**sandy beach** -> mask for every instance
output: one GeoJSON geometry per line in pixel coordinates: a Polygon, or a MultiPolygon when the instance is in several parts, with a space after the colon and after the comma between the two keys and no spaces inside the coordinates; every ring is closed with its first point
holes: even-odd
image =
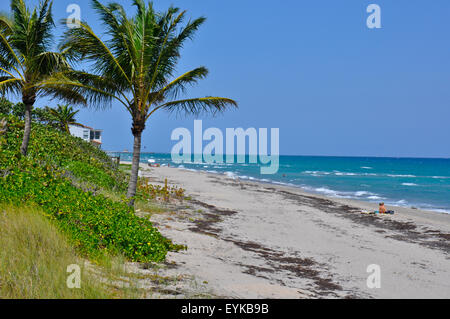
{"type": "Polygon", "coordinates": [[[389,207],[396,211],[395,215],[378,216],[362,214],[361,210],[376,210],[376,204],[340,199],[329,198],[305,192],[299,188],[244,181],[221,175],[164,167],[154,169],[142,164],[141,176],[149,177],[152,183],[163,183],[166,177],[170,185],[183,187],[191,198],[169,212],[152,215],[151,219],[164,235],[178,243],[188,245],[187,251],[168,254],[167,261],[172,266],[165,270],[167,274],[181,278],[191,278],[190,289],[198,292],[203,291],[212,297],[239,298],[450,298],[450,215],[407,208],[389,207]],[[368,265],[379,265],[381,288],[367,288],[368,265]]]}

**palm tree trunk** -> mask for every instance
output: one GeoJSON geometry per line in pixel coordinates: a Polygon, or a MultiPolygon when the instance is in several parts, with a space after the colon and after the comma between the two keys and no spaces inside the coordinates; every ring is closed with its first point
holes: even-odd
{"type": "Polygon", "coordinates": [[[127,198],[130,199],[129,206],[134,206],[135,201],[134,197],[136,194],[137,185],[139,169],[140,162],[141,144],[142,131],[133,131],[134,139],[133,156],[131,174],[127,195],[127,198]]]}
{"type": "Polygon", "coordinates": [[[25,105],[25,118],[24,116],[25,123],[24,134],[22,144],[20,150],[21,154],[25,156],[27,155],[28,147],[30,138],[31,130],[31,124],[32,114],[31,116],[33,104],[28,102],[29,103],[24,103],[25,105]]]}

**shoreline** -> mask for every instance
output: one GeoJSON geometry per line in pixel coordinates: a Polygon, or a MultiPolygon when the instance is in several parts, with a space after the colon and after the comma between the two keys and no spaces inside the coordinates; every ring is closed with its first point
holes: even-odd
{"type": "MultiPolygon", "coordinates": [[[[251,183],[264,184],[289,188],[297,189],[306,194],[312,195],[333,200],[340,200],[354,202],[359,206],[369,207],[368,210],[378,210],[378,206],[379,202],[385,202],[386,206],[395,207],[395,211],[413,211],[423,213],[434,213],[450,215],[450,211],[443,209],[429,209],[417,207],[413,205],[399,205],[395,203],[390,203],[382,199],[371,201],[347,197],[326,195],[312,190],[304,189],[307,187],[290,183],[285,183],[276,181],[253,178],[243,178],[240,176],[232,174],[234,177],[226,173],[210,171],[209,170],[193,169],[181,167],[169,167],[172,168],[194,172],[223,176],[238,180],[243,183],[251,183]]],[[[127,164],[131,165],[131,161],[121,161],[120,164],[127,164]]],[[[145,162],[141,162],[141,167],[148,167],[145,162]]],[[[166,165],[161,167],[167,167],[166,165]]]]}
{"type": "MultiPolygon", "coordinates": [[[[304,187],[297,185],[272,181],[252,180],[243,179],[238,176],[234,178],[230,177],[225,174],[209,172],[210,171],[197,170],[173,167],[175,169],[183,170],[198,173],[223,176],[223,175],[232,180],[236,180],[241,183],[245,183],[258,185],[260,184],[265,186],[269,185],[276,188],[290,190],[294,190],[308,196],[312,196],[323,199],[345,203],[352,203],[356,206],[360,207],[365,210],[378,210],[379,201],[373,202],[351,198],[329,196],[324,194],[306,190],[304,187]]],[[[395,212],[400,211],[407,214],[417,215],[413,213],[424,214],[429,214],[448,215],[448,219],[450,222],[450,212],[446,212],[434,210],[430,210],[408,206],[402,206],[391,204],[385,206],[395,207],[395,212]]],[[[447,220],[446,216],[443,220],[447,220]]]]}
{"type": "MultiPolygon", "coordinates": [[[[307,196],[309,196],[340,203],[344,205],[350,205],[365,210],[371,211],[378,210],[379,203],[371,202],[349,198],[342,198],[330,196],[306,190],[300,186],[294,185],[289,185],[271,182],[272,181],[266,182],[258,180],[247,180],[241,179],[237,176],[235,178],[219,173],[214,173],[206,171],[186,169],[184,168],[171,167],[170,169],[174,169],[196,173],[215,176],[225,176],[229,179],[238,181],[243,184],[249,184],[271,186],[276,189],[291,191],[307,196]]],[[[448,223],[449,228],[446,229],[450,230],[450,213],[403,206],[389,205],[385,205],[389,207],[395,207],[395,212],[394,216],[422,218],[420,217],[428,217],[433,220],[438,220],[441,222],[448,223]]]]}
{"type": "Polygon", "coordinates": [[[448,264],[450,249],[450,215],[406,208],[396,208],[396,214],[377,216],[363,214],[359,211],[377,208],[374,204],[307,193],[299,188],[239,180],[207,172],[164,167],[151,168],[142,163],[141,175],[149,178],[152,183],[162,185],[167,177],[169,185],[183,187],[192,199],[178,207],[172,207],[171,212],[152,215],[151,220],[165,236],[189,247],[186,252],[169,253],[167,262],[176,265],[169,273],[177,275],[186,275],[196,278],[199,285],[206,282],[213,295],[236,298],[450,298],[450,271],[448,264]],[[366,284],[367,278],[367,267],[373,264],[380,265],[382,276],[382,289],[369,289],[366,284]]]}
{"type": "MultiPolygon", "coordinates": [[[[305,186],[296,185],[291,183],[286,183],[268,180],[255,179],[245,179],[240,176],[234,175],[235,177],[230,176],[219,172],[215,172],[202,170],[188,169],[184,168],[172,167],[177,169],[195,172],[197,172],[215,175],[224,175],[232,179],[238,180],[243,183],[247,183],[266,184],[279,187],[284,187],[288,189],[294,189],[299,190],[304,193],[308,195],[312,195],[331,200],[340,200],[352,202],[359,206],[367,206],[371,210],[377,210],[379,203],[383,201],[383,199],[376,201],[359,200],[354,198],[343,197],[327,195],[305,189],[305,186]]],[[[404,209],[409,210],[413,210],[422,213],[432,213],[445,214],[450,215],[450,211],[439,209],[428,209],[420,208],[412,206],[403,206],[389,203],[385,206],[394,207],[397,209],[403,210],[404,209]]]]}

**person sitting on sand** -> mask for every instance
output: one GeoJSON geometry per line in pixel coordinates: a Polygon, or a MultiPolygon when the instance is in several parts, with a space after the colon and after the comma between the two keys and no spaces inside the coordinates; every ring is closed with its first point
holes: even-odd
{"type": "Polygon", "coordinates": [[[379,213],[382,214],[386,214],[387,210],[386,211],[385,205],[384,203],[380,203],[379,206],[379,213]]]}

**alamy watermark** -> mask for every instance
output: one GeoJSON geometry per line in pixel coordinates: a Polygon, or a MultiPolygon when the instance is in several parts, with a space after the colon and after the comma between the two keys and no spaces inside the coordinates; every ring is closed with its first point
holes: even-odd
{"type": "MultiPolygon", "coordinates": [[[[381,7],[377,4],[371,4],[366,7],[366,12],[370,14],[367,18],[366,24],[369,29],[381,29],[381,7]]],[[[75,28],[80,27],[81,19],[81,9],[79,5],[72,3],[67,6],[66,11],[69,14],[66,20],[66,25],[70,28],[75,28]]]]}
{"type": "Polygon", "coordinates": [[[367,267],[366,272],[370,274],[366,280],[366,284],[369,289],[380,289],[381,287],[381,267],[376,264],[372,264],[367,267]]]}
{"type": "Polygon", "coordinates": [[[380,29],[381,27],[381,8],[379,5],[375,4],[371,4],[366,8],[367,13],[370,13],[366,21],[366,24],[369,29],[380,29]]]}
{"type": "Polygon", "coordinates": [[[68,275],[66,283],[68,288],[71,289],[80,289],[81,287],[81,269],[79,265],[75,264],[72,264],[67,267],[67,273],[71,274],[69,275],[68,275]]]}
{"type": "Polygon", "coordinates": [[[80,27],[81,21],[81,9],[79,5],[77,4],[69,4],[66,9],[66,13],[70,13],[66,20],[66,24],[68,28],[76,28],[80,27]]]}
{"type": "Polygon", "coordinates": [[[261,163],[260,172],[264,175],[277,174],[279,167],[279,128],[271,128],[270,133],[270,156],[268,152],[268,128],[249,128],[245,130],[242,128],[227,128],[225,134],[219,128],[208,128],[203,133],[203,125],[202,120],[194,120],[194,127],[193,141],[194,147],[192,151],[192,136],[191,131],[186,128],[178,128],[174,130],[171,135],[171,141],[179,141],[173,147],[171,153],[172,161],[178,164],[187,163],[192,163],[192,156],[195,163],[204,163],[208,164],[221,163],[245,163],[247,158],[249,162],[254,164],[261,163]],[[203,141],[210,141],[204,148],[203,141]],[[248,141],[248,157],[246,151],[248,141]],[[225,144],[226,148],[224,148],[224,135],[225,137],[225,144]]]}

